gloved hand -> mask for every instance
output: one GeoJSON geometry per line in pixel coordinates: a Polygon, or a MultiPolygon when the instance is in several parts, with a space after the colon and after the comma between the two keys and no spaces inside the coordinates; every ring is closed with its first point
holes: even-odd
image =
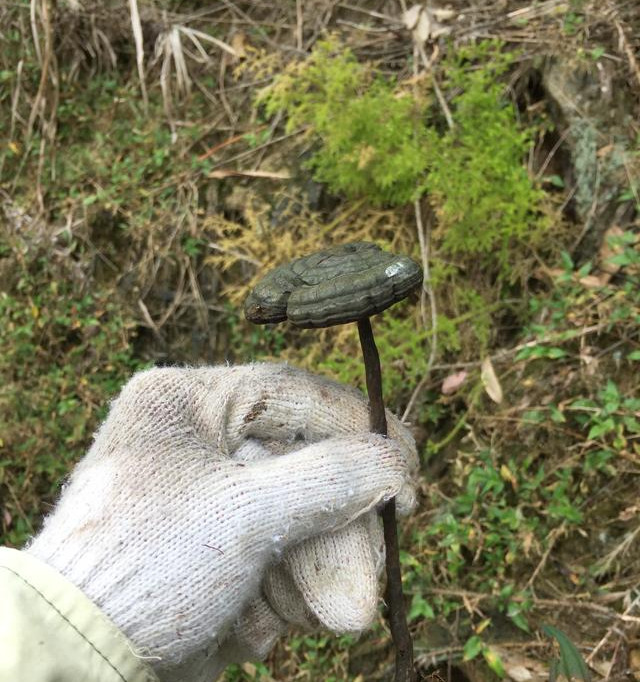
{"type": "Polygon", "coordinates": [[[418,462],[412,437],[390,414],[388,438],[368,433],[368,407],[361,393],[284,365],[259,365],[194,369],[155,369],[137,374],[124,388],[86,456],[74,469],[57,506],[27,551],[54,567],[96,603],[127,636],[163,680],[209,680],[230,662],[264,656],[288,623],[322,625],[335,631],[358,630],[368,626],[376,613],[376,573],[381,565],[382,541],[374,506],[395,495],[400,509],[410,509],[414,496],[410,481],[418,462]]]}

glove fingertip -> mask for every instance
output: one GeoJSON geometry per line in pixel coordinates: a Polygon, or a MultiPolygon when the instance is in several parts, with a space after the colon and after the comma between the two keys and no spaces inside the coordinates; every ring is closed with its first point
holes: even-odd
{"type": "Polygon", "coordinates": [[[246,660],[264,660],[278,639],[286,630],[286,624],[271,607],[264,597],[259,597],[250,603],[234,625],[233,630],[233,635],[237,643],[238,649],[242,651],[246,660]]]}
{"type": "Polygon", "coordinates": [[[318,627],[318,622],[313,614],[309,610],[304,600],[287,569],[281,563],[270,568],[265,577],[263,588],[267,599],[272,608],[283,620],[292,625],[310,630],[318,627]]]}
{"type": "Polygon", "coordinates": [[[415,488],[411,485],[405,484],[401,489],[395,498],[396,502],[396,508],[398,516],[405,517],[411,514],[417,506],[417,497],[415,488]]]}
{"type": "Polygon", "coordinates": [[[360,632],[370,626],[375,618],[377,607],[377,577],[376,562],[371,549],[367,522],[362,519],[340,530],[324,534],[302,544],[291,551],[287,560],[294,582],[300,591],[308,608],[323,626],[337,634],[360,632]]]}

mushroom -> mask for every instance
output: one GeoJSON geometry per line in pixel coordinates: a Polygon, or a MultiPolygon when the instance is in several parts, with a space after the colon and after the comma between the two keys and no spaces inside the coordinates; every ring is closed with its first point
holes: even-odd
{"type": "MultiPolygon", "coordinates": [[[[356,321],[364,359],[367,390],[369,398],[371,432],[387,435],[387,426],[382,391],[380,362],[369,317],[384,310],[404,298],[422,283],[422,268],[409,258],[388,253],[368,241],[340,245],[296,259],[269,272],[254,288],[245,302],[245,317],[255,324],[275,323],[288,320],[300,328],[327,327],[356,321]]],[[[405,616],[398,549],[395,500],[386,503],[381,512],[386,549],[387,586],[385,596],[389,611],[389,623],[396,650],[396,682],[411,682],[414,678],[412,643],[405,616]]]]}

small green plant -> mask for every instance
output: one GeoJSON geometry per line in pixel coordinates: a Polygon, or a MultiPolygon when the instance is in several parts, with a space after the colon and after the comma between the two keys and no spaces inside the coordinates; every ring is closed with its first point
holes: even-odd
{"type": "Polygon", "coordinates": [[[584,24],[584,17],[580,12],[580,3],[574,2],[572,4],[573,9],[565,14],[563,22],[563,30],[567,36],[572,36],[576,35],[584,24]]]}
{"type": "Polygon", "coordinates": [[[274,682],[267,667],[261,663],[257,662],[255,663],[248,663],[241,666],[236,664],[229,666],[225,669],[223,678],[224,682],[274,682]]]}
{"type": "Polygon", "coordinates": [[[123,382],[141,363],[134,361],[130,344],[131,330],[112,296],[103,291],[80,295],[65,281],[47,281],[47,260],[41,259],[32,264],[32,271],[20,277],[13,292],[0,291],[0,374],[2,386],[0,390],[0,496],[4,500],[0,542],[19,547],[34,530],[42,505],[50,500],[62,478],[84,453],[97,423],[123,382]]]}
{"type": "Polygon", "coordinates": [[[569,638],[563,631],[549,625],[543,625],[542,630],[546,635],[553,638],[557,641],[559,648],[559,657],[551,662],[549,674],[549,678],[550,682],[556,682],[558,675],[562,675],[570,682],[574,679],[590,682],[591,678],[590,672],[580,652],[569,638]]]}
{"type": "Polygon", "coordinates": [[[485,643],[480,635],[472,635],[466,642],[463,649],[463,661],[468,661],[472,660],[481,654],[489,667],[499,678],[504,678],[506,674],[502,660],[495,650],[485,643]]]}

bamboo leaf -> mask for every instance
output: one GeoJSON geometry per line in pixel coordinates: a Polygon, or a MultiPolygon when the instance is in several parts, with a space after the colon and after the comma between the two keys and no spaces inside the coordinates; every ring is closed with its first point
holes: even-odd
{"type": "Polygon", "coordinates": [[[579,651],[566,634],[562,631],[549,625],[542,625],[542,631],[549,636],[555,638],[558,643],[560,651],[560,659],[552,664],[550,671],[550,680],[553,682],[559,673],[565,675],[568,680],[575,678],[586,682],[590,682],[591,678],[590,672],[583,658],[579,651]]]}

